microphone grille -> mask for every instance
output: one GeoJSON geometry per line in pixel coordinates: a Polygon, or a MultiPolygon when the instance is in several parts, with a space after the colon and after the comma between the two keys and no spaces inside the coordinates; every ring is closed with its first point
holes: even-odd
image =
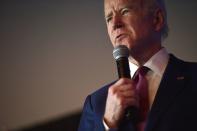
{"type": "Polygon", "coordinates": [[[128,58],[129,56],[129,49],[124,45],[118,45],[120,46],[116,46],[113,51],[113,56],[115,60],[117,60],[122,57],[124,57],[128,58]]]}

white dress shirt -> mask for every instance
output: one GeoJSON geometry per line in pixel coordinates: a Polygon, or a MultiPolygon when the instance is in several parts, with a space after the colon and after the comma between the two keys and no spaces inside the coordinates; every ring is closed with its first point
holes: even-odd
{"type": "MultiPolygon", "coordinates": [[[[149,97],[150,109],[152,105],[157,91],[158,89],[162,78],[167,65],[169,60],[169,55],[166,49],[164,48],[163,48],[160,50],[147,61],[144,65],[150,69],[146,75],[146,77],[148,81],[148,89],[149,97]]],[[[136,61],[130,57],[129,60],[130,74],[132,78],[134,74],[139,67],[136,61]]],[[[103,121],[106,131],[110,130],[109,129],[105,122],[103,121]]]]}
{"type": "MultiPolygon", "coordinates": [[[[148,87],[149,99],[150,107],[151,107],[153,102],[160,83],[169,60],[169,55],[166,49],[164,48],[163,48],[159,51],[148,60],[148,61],[143,65],[149,68],[151,70],[147,73],[146,77],[148,81],[148,87]]],[[[130,58],[130,60],[129,64],[131,77],[133,77],[134,74],[138,68],[138,64],[137,66],[136,63],[134,59],[130,58]]]]}

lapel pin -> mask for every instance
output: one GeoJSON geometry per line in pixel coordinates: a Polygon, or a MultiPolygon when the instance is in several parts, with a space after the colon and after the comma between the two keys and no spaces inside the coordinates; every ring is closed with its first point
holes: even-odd
{"type": "Polygon", "coordinates": [[[184,76],[179,76],[175,79],[179,80],[183,80],[184,78],[184,76]]]}

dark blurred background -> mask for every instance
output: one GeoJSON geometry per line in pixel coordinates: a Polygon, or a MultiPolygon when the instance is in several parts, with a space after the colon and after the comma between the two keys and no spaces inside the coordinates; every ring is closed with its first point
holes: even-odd
{"type": "MultiPolygon", "coordinates": [[[[84,100],[86,96],[100,87],[112,81],[117,78],[116,73],[116,67],[112,55],[113,48],[108,38],[104,19],[103,4],[103,0],[7,0],[0,2],[0,131],[13,130],[35,131],[52,130],[62,130],[75,131],[77,128],[84,100]]],[[[167,0],[166,2],[168,13],[168,21],[170,29],[170,33],[168,39],[164,41],[163,45],[167,48],[169,52],[173,52],[178,57],[188,61],[197,61],[197,55],[196,51],[197,45],[197,24],[197,1],[193,0],[167,0]]]]}

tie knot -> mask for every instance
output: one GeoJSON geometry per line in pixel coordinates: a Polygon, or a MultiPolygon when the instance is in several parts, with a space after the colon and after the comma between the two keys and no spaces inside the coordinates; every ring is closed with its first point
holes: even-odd
{"type": "Polygon", "coordinates": [[[138,68],[133,77],[134,80],[137,79],[138,76],[140,75],[145,76],[146,74],[150,69],[149,68],[145,66],[142,66],[138,68]]]}

